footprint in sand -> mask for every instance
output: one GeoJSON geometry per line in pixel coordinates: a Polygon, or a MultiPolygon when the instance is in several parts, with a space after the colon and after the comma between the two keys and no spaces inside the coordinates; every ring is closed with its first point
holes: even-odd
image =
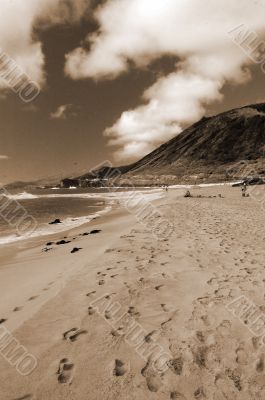
{"type": "Polygon", "coordinates": [[[64,358],[60,360],[60,361],[57,373],[58,377],[58,382],[61,384],[71,384],[73,377],[74,364],[70,362],[69,361],[67,358],[64,358]]]}
{"type": "Polygon", "coordinates": [[[159,291],[164,285],[157,285],[159,286],[155,286],[155,290],[159,291]]]}
{"type": "Polygon", "coordinates": [[[111,332],[111,335],[114,337],[119,337],[123,335],[124,334],[123,329],[124,328],[120,327],[116,330],[114,328],[111,332]]]}
{"type": "Polygon", "coordinates": [[[147,362],[147,363],[143,369],[141,371],[142,376],[144,376],[146,380],[146,382],[148,389],[152,392],[157,392],[160,388],[162,386],[162,382],[161,378],[157,373],[156,375],[155,370],[151,364],[151,357],[150,357],[147,362]]]}
{"type": "Polygon", "coordinates": [[[13,310],[13,312],[17,312],[22,310],[24,308],[22,307],[15,307],[13,310]]]}
{"type": "Polygon", "coordinates": [[[186,397],[182,394],[176,391],[172,392],[171,391],[170,398],[172,400],[186,400],[186,397]]]}
{"type": "Polygon", "coordinates": [[[164,312],[169,312],[170,311],[166,304],[161,304],[161,307],[164,312]]]}
{"type": "Polygon", "coordinates": [[[103,279],[99,281],[98,284],[99,286],[100,284],[100,286],[105,284],[105,279],[104,281],[103,279]]]}
{"type": "Polygon", "coordinates": [[[158,330],[154,330],[152,331],[148,334],[146,335],[144,339],[146,341],[144,342],[150,343],[150,342],[158,339],[159,335],[159,331],[158,330]]]}
{"type": "Polygon", "coordinates": [[[264,355],[262,354],[258,360],[256,364],[256,371],[260,373],[264,371],[264,355]]]}
{"type": "Polygon", "coordinates": [[[30,301],[35,300],[38,296],[37,294],[36,296],[32,296],[27,300],[30,301]]]}
{"type": "Polygon", "coordinates": [[[73,333],[74,332],[78,331],[78,328],[71,328],[71,329],[67,331],[63,334],[63,338],[66,340],[68,338],[69,334],[73,333]]]}
{"type": "Polygon", "coordinates": [[[64,340],[68,340],[72,342],[76,341],[80,335],[87,334],[87,332],[86,330],[82,330],[77,328],[73,328],[67,331],[63,334],[63,338],[64,340]]]}
{"type": "Polygon", "coordinates": [[[132,316],[140,316],[140,313],[136,310],[134,306],[130,306],[128,310],[128,314],[130,314],[132,316]]]}
{"type": "Polygon", "coordinates": [[[1,319],[0,320],[0,324],[2,324],[8,320],[4,318],[3,318],[1,319]]]}
{"type": "Polygon", "coordinates": [[[194,393],[194,398],[197,399],[201,399],[206,398],[203,388],[204,387],[199,387],[194,393]]]}
{"type": "Polygon", "coordinates": [[[118,376],[123,376],[128,370],[128,366],[122,361],[118,359],[116,359],[115,362],[113,371],[113,375],[118,376]]]}
{"type": "Polygon", "coordinates": [[[96,293],[96,291],[94,291],[87,293],[86,296],[88,297],[96,293]]]}
{"type": "Polygon", "coordinates": [[[256,351],[258,349],[260,345],[259,340],[261,338],[257,337],[252,337],[251,341],[252,340],[253,347],[256,351]]]}
{"type": "Polygon", "coordinates": [[[236,362],[239,364],[243,365],[247,365],[248,363],[248,357],[246,351],[245,352],[243,344],[239,344],[241,345],[236,349],[236,362]]]}
{"type": "Polygon", "coordinates": [[[108,319],[108,320],[112,318],[112,315],[110,311],[106,310],[104,314],[105,318],[108,319]]]}
{"type": "Polygon", "coordinates": [[[217,331],[220,335],[225,337],[226,336],[230,334],[231,330],[231,325],[232,325],[230,321],[228,320],[223,320],[220,324],[216,329],[217,331]]]}
{"type": "Polygon", "coordinates": [[[88,333],[87,330],[80,330],[78,331],[72,335],[71,336],[70,335],[68,339],[72,342],[76,341],[80,335],[86,334],[88,333]]]}
{"type": "Polygon", "coordinates": [[[91,306],[89,306],[88,309],[88,314],[91,315],[95,314],[96,313],[96,309],[91,306]]]}
{"type": "Polygon", "coordinates": [[[238,391],[240,391],[242,390],[241,377],[240,372],[238,370],[234,370],[228,369],[225,371],[225,373],[229,379],[233,382],[235,387],[236,387],[238,391]]]}
{"type": "Polygon", "coordinates": [[[193,349],[192,350],[194,362],[200,368],[205,368],[206,366],[207,356],[208,348],[205,346],[197,346],[193,349]]]}
{"type": "Polygon", "coordinates": [[[161,328],[164,329],[166,328],[167,324],[170,324],[168,323],[172,322],[172,318],[170,316],[170,318],[160,324],[161,328]]]}
{"type": "Polygon", "coordinates": [[[183,366],[183,361],[182,357],[178,357],[178,358],[171,359],[168,363],[169,368],[177,375],[181,375],[182,374],[183,366]]]}
{"type": "Polygon", "coordinates": [[[33,399],[33,396],[31,394],[27,394],[27,395],[14,399],[17,400],[29,400],[33,399]]]}
{"type": "Polygon", "coordinates": [[[116,295],[116,292],[112,292],[111,294],[107,294],[105,297],[105,299],[109,300],[110,299],[112,298],[110,297],[116,295]]]}
{"type": "Polygon", "coordinates": [[[129,288],[128,291],[129,295],[134,296],[136,296],[137,292],[137,289],[133,288],[129,288]]]}

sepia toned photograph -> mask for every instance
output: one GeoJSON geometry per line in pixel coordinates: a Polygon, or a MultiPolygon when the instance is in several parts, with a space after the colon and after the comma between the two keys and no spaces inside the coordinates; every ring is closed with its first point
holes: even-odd
{"type": "Polygon", "coordinates": [[[0,0],[0,400],[265,400],[265,18],[265,0],[0,0]]]}

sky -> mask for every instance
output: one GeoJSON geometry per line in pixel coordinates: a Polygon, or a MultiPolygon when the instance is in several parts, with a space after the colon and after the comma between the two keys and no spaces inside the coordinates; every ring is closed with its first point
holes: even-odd
{"type": "Polygon", "coordinates": [[[0,5],[0,184],[15,181],[30,181],[45,178],[75,176],[88,171],[106,160],[110,161],[115,165],[124,165],[140,158],[206,115],[212,115],[243,105],[265,101],[264,89],[265,77],[261,63],[263,53],[265,59],[265,25],[264,20],[265,0],[204,0],[203,4],[196,0],[1,0],[0,5]],[[25,90],[18,91],[8,79],[7,69],[11,65],[24,76],[26,83],[39,90],[35,97],[25,90]],[[242,39],[242,29],[252,32],[252,40],[243,49],[234,39],[242,39]]]}

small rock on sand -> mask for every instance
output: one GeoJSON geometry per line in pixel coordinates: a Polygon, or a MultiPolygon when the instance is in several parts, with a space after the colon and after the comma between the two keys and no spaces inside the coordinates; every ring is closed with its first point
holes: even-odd
{"type": "Polygon", "coordinates": [[[63,239],[64,240],[61,240],[57,242],[56,241],[56,245],[61,245],[66,244],[71,242],[72,241],[67,241],[63,239]]]}
{"type": "Polygon", "coordinates": [[[55,220],[49,223],[50,224],[57,224],[62,223],[60,219],[55,219],[55,220]]]}
{"type": "Polygon", "coordinates": [[[83,248],[80,248],[74,247],[71,252],[71,253],[75,253],[82,249],[83,248]]]}

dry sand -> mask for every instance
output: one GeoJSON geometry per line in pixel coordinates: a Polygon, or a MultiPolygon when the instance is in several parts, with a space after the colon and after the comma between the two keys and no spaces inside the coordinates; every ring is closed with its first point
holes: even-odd
{"type": "Polygon", "coordinates": [[[7,400],[121,400],[171,399],[248,400],[265,399],[264,354],[265,350],[248,315],[235,316],[226,306],[242,294],[255,304],[261,317],[265,311],[264,211],[260,202],[252,197],[242,199],[239,188],[215,187],[193,190],[194,194],[218,196],[214,198],[185,198],[180,190],[171,190],[157,204],[160,210],[175,226],[174,234],[168,238],[155,239],[148,229],[124,210],[117,210],[85,227],[66,233],[71,243],[53,247],[52,251],[42,252],[47,240],[60,240],[62,236],[20,244],[20,249],[10,246],[1,252],[0,287],[1,294],[0,317],[8,319],[0,327],[7,327],[18,341],[39,361],[31,375],[23,376],[0,355],[0,399],[7,400]],[[100,233],[83,237],[77,235],[92,229],[102,229],[100,233]],[[69,253],[74,246],[83,248],[75,254],[69,253]],[[158,349],[165,355],[158,358],[158,349]],[[220,192],[225,198],[218,198],[220,192]]]}

